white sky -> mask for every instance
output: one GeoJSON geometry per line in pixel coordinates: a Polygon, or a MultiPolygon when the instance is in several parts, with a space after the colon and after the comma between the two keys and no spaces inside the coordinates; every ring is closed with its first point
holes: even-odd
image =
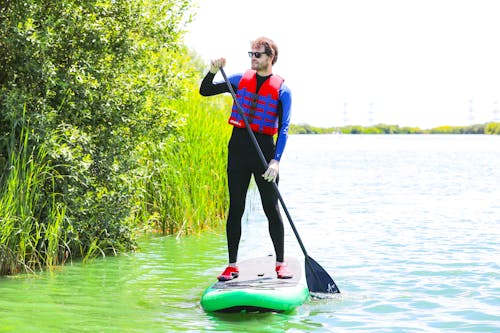
{"type": "Polygon", "coordinates": [[[185,38],[186,44],[199,53],[208,65],[210,59],[220,57],[227,58],[226,73],[242,72],[251,65],[246,53],[250,48],[250,41],[260,36],[266,36],[274,40],[279,48],[279,57],[273,71],[283,77],[293,93],[292,124],[306,123],[317,126],[367,125],[381,123],[427,128],[445,125],[467,125],[500,119],[500,96],[500,0],[311,0],[307,1],[273,0],[194,0],[197,4],[195,20],[188,25],[188,32],[185,38]]]}

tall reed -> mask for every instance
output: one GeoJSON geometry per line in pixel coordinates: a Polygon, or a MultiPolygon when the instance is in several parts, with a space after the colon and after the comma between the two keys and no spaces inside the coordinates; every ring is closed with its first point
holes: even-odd
{"type": "Polygon", "coordinates": [[[221,98],[210,99],[202,97],[196,92],[191,92],[188,98],[175,102],[173,106],[176,110],[184,115],[185,123],[178,129],[177,136],[166,140],[161,145],[148,148],[143,162],[145,178],[143,178],[144,184],[138,187],[147,191],[141,195],[140,210],[149,212],[149,221],[164,234],[179,234],[191,233],[220,226],[226,212],[228,200],[226,185],[227,181],[226,176],[227,143],[231,127],[227,123],[228,112],[230,105],[227,99],[221,98]]]}
{"type": "Polygon", "coordinates": [[[21,131],[20,142],[11,141],[8,164],[8,171],[0,189],[0,275],[15,273],[21,271],[32,271],[38,268],[55,265],[59,263],[64,242],[61,242],[63,230],[61,225],[64,217],[64,210],[56,202],[54,193],[50,188],[53,184],[54,170],[47,162],[47,151],[44,145],[32,150],[28,149],[29,127],[23,127],[21,131]]]}

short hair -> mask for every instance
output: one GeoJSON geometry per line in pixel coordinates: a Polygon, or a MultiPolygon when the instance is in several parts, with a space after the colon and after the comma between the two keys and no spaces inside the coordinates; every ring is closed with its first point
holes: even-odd
{"type": "Polygon", "coordinates": [[[278,48],[275,42],[272,40],[266,37],[260,37],[255,40],[251,43],[252,48],[260,48],[262,45],[265,49],[265,53],[269,56],[273,56],[272,65],[273,65],[277,62],[278,56],[278,48]]]}

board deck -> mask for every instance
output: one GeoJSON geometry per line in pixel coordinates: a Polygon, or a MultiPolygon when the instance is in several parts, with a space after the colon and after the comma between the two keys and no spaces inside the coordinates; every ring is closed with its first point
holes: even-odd
{"type": "Polygon", "coordinates": [[[304,303],[308,299],[309,295],[302,266],[298,259],[290,257],[285,258],[289,270],[293,273],[294,277],[290,279],[278,279],[275,270],[275,256],[268,256],[244,260],[239,263],[239,277],[229,281],[222,282],[218,281],[204,291],[201,301],[202,307],[207,311],[222,311],[226,312],[245,311],[288,311],[304,303]]]}

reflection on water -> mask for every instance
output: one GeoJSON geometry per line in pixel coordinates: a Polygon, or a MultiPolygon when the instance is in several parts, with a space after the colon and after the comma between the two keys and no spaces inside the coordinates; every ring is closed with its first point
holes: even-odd
{"type": "MultiPolygon", "coordinates": [[[[492,332],[500,330],[500,269],[498,261],[500,230],[500,136],[317,136],[291,136],[281,167],[280,190],[309,254],[330,273],[342,291],[340,297],[311,301],[288,314],[207,314],[200,307],[199,300],[204,289],[213,282],[226,263],[226,246],[223,231],[178,239],[171,237],[155,237],[142,240],[139,253],[99,260],[84,265],[76,263],[51,274],[0,279],[0,332],[168,332],[172,331],[263,332],[375,332],[492,332]]],[[[244,221],[240,259],[273,253],[257,192],[251,192],[244,221]]],[[[293,234],[287,224],[286,255],[301,256],[301,251],[293,234]]]]}

